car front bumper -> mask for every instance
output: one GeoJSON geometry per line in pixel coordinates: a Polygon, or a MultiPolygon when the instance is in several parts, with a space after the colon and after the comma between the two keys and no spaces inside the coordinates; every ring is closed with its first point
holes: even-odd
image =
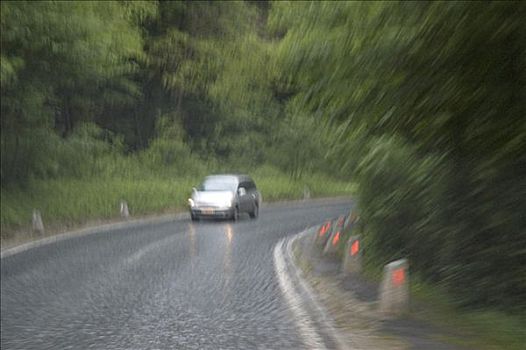
{"type": "Polygon", "coordinates": [[[232,208],[199,208],[193,207],[189,209],[192,216],[202,218],[202,217],[217,218],[228,218],[232,217],[234,213],[234,209],[232,208]]]}

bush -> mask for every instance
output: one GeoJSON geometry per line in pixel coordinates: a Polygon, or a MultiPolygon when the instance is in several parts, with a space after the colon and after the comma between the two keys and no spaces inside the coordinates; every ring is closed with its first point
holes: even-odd
{"type": "Polygon", "coordinates": [[[378,268],[390,261],[404,257],[409,259],[412,272],[424,281],[439,282],[454,295],[458,304],[471,306],[496,305],[520,312],[524,311],[523,299],[526,291],[525,268],[519,261],[524,257],[524,245],[526,239],[521,221],[521,204],[520,195],[516,190],[517,179],[515,173],[506,173],[508,182],[500,180],[504,172],[495,173],[491,182],[487,180],[488,176],[475,168],[465,168],[464,176],[448,169],[455,169],[447,159],[419,155],[415,148],[395,137],[372,140],[357,168],[358,184],[357,191],[363,220],[366,245],[369,249],[366,258],[368,264],[378,268]],[[485,181],[478,180],[486,176],[485,181]]]}
{"type": "Polygon", "coordinates": [[[198,156],[192,153],[189,147],[184,141],[184,129],[177,123],[167,117],[161,117],[157,123],[158,137],[153,140],[148,149],[144,151],[138,156],[141,163],[146,164],[158,174],[163,174],[167,176],[177,176],[203,174],[205,170],[204,162],[198,158],[198,156]]]}
{"type": "Polygon", "coordinates": [[[368,235],[364,238],[373,252],[367,256],[382,265],[392,260],[404,257],[409,258],[412,268],[428,277],[438,277],[440,266],[440,255],[443,250],[443,230],[441,225],[442,209],[444,205],[441,194],[444,189],[440,159],[418,157],[415,151],[408,145],[395,138],[380,138],[371,142],[368,152],[359,164],[357,171],[359,181],[358,192],[363,219],[367,226],[368,235]]]}

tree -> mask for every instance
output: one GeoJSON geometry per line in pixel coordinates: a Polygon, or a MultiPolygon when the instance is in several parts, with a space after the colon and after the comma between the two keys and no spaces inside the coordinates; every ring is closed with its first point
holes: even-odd
{"type": "Polygon", "coordinates": [[[415,270],[425,278],[440,281],[456,292],[466,304],[498,304],[516,308],[521,295],[525,295],[524,270],[519,261],[525,254],[518,246],[526,245],[526,238],[522,233],[526,182],[519,169],[525,161],[523,150],[526,146],[525,97],[525,47],[524,4],[517,2],[501,2],[480,6],[470,3],[363,3],[283,2],[273,6],[269,21],[273,35],[280,39],[276,53],[281,71],[279,87],[284,91],[292,91],[286,104],[295,114],[315,118],[335,129],[335,140],[328,152],[329,157],[350,154],[340,170],[357,180],[364,218],[369,226],[373,249],[387,257],[405,254],[411,258],[415,270]]]}
{"type": "Polygon", "coordinates": [[[108,103],[125,103],[138,94],[138,89],[129,76],[138,68],[136,63],[143,56],[141,32],[134,21],[138,13],[155,12],[151,5],[143,3],[136,4],[113,2],[42,2],[6,1],[1,3],[2,95],[2,182],[30,176],[37,168],[45,168],[50,161],[46,153],[52,153],[51,149],[42,149],[42,147],[53,147],[44,139],[55,130],[64,136],[70,134],[77,122],[93,120],[95,115],[101,111],[101,105],[108,103]]]}

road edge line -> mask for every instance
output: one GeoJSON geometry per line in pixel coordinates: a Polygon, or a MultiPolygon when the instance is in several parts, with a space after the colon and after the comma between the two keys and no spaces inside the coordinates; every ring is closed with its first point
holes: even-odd
{"type": "Polygon", "coordinates": [[[295,259],[292,250],[293,244],[299,239],[308,234],[307,230],[297,234],[288,241],[286,247],[286,253],[290,262],[290,267],[294,274],[301,288],[308,297],[309,301],[320,317],[320,319],[324,325],[326,330],[339,349],[351,349],[347,343],[336,329],[334,328],[333,323],[328,316],[328,313],[319,301],[316,295],[302,276],[302,272],[295,263],[295,259]]]}
{"type": "MultiPolygon", "coordinates": [[[[13,255],[35,248],[42,246],[59,242],[67,239],[89,235],[106,231],[127,228],[135,225],[150,224],[159,224],[183,218],[190,215],[184,210],[183,212],[158,216],[134,219],[122,222],[104,224],[87,227],[55,234],[45,237],[13,246],[5,249],[0,249],[0,259],[6,258],[13,255]]],[[[283,205],[288,205],[293,203],[318,202],[338,202],[348,200],[350,197],[341,196],[336,197],[326,197],[309,199],[308,201],[300,200],[278,201],[273,201],[264,203],[265,208],[279,207],[283,205]]]]}
{"type": "Polygon", "coordinates": [[[295,290],[294,286],[287,272],[287,268],[285,260],[285,256],[282,251],[285,242],[287,238],[283,238],[274,246],[274,265],[280,288],[285,299],[295,316],[295,320],[298,330],[301,334],[302,340],[307,347],[314,349],[324,349],[322,337],[317,333],[309,314],[301,307],[300,297],[295,290]]]}
{"type": "Polygon", "coordinates": [[[178,214],[170,214],[165,216],[152,218],[146,218],[131,220],[123,222],[113,223],[90,227],[72,231],[57,234],[14,246],[1,251],[0,254],[0,259],[2,259],[35,248],[55,243],[69,239],[114,230],[123,229],[131,227],[149,224],[159,224],[183,218],[189,215],[186,213],[180,213],[178,214]]]}

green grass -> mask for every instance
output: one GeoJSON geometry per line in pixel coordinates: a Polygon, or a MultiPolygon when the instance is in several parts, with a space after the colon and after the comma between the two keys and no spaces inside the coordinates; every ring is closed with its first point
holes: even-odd
{"type": "MultiPolygon", "coordinates": [[[[150,175],[145,178],[115,178],[105,177],[86,179],[70,179],[33,181],[25,189],[1,189],[1,223],[2,239],[9,238],[18,231],[30,229],[33,208],[40,210],[46,227],[68,227],[77,226],[93,220],[119,218],[120,200],[127,200],[131,216],[136,216],[180,210],[184,209],[192,188],[200,182],[202,176],[173,178],[165,177],[154,177],[150,175]]],[[[324,176],[310,175],[298,180],[292,180],[286,175],[272,168],[256,169],[252,174],[263,196],[264,202],[285,199],[295,199],[303,197],[304,186],[308,186],[312,197],[344,195],[349,195],[353,188],[348,183],[338,182],[324,176]]]]}
{"type": "Polygon", "coordinates": [[[168,180],[164,179],[114,179],[102,178],[87,180],[61,180],[35,181],[25,190],[2,190],[1,214],[2,228],[2,233],[22,228],[30,224],[32,210],[35,208],[40,210],[45,223],[56,224],[78,224],[90,219],[108,219],[119,215],[121,198],[127,201],[132,215],[138,215],[170,209],[183,208],[185,193],[188,193],[193,181],[189,179],[168,180]]]}
{"type": "MultiPolygon", "coordinates": [[[[443,290],[440,286],[428,283],[424,283],[415,275],[410,276],[411,306],[410,317],[422,322],[429,324],[436,330],[437,334],[429,333],[434,337],[447,343],[459,345],[468,349],[489,350],[505,349],[516,350],[523,350],[526,343],[526,315],[517,315],[487,308],[478,310],[459,308],[454,296],[443,290]]],[[[382,276],[382,269],[372,251],[367,253],[373,255],[364,260],[364,266],[363,274],[367,279],[380,283],[382,276]]],[[[345,232],[342,237],[340,247],[342,248],[351,234],[360,234],[360,230],[356,226],[352,232],[345,232]]],[[[339,257],[343,259],[343,250],[341,248],[339,257]]],[[[362,232],[362,237],[367,235],[362,232]]]]}
{"type": "MultiPolygon", "coordinates": [[[[449,343],[460,345],[469,349],[490,350],[502,349],[523,350],[526,343],[526,315],[516,315],[488,308],[478,309],[459,308],[454,295],[448,293],[439,285],[422,282],[418,276],[410,275],[411,311],[411,316],[423,322],[427,322],[443,332],[439,339],[449,343]]],[[[363,275],[372,281],[381,282],[384,267],[378,263],[379,257],[375,256],[375,252],[365,250],[363,270],[363,275]]],[[[367,232],[356,231],[352,234],[362,234],[362,242],[367,245],[367,232]]]]}
{"type": "Polygon", "coordinates": [[[428,284],[413,281],[411,285],[411,292],[418,302],[426,306],[418,309],[417,317],[436,325],[448,329],[453,329],[456,333],[466,335],[446,338],[448,341],[471,348],[483,350],[503,349],[518,350],[523,349],[526,342],[526,317],[489,309],[472,310],[455,307],[454,297],[445,292],[438,287],[428,284]]]}
{"type": "Polygon", "coordinates": [[[348,182],[337,181],[326,176],[314,174],[308,175],[300,179],[292,179],[288,176],[274,169],[265,167],[256,170],[252,175],[265,201],[269,201],[289,199],[298,199],[303,198],[304,192],[304,188],[307,187],[310,193],[311,197],[318,197],[331,196],[348,195],[352,194],[354,190],[353,184],[348,182]]]}

